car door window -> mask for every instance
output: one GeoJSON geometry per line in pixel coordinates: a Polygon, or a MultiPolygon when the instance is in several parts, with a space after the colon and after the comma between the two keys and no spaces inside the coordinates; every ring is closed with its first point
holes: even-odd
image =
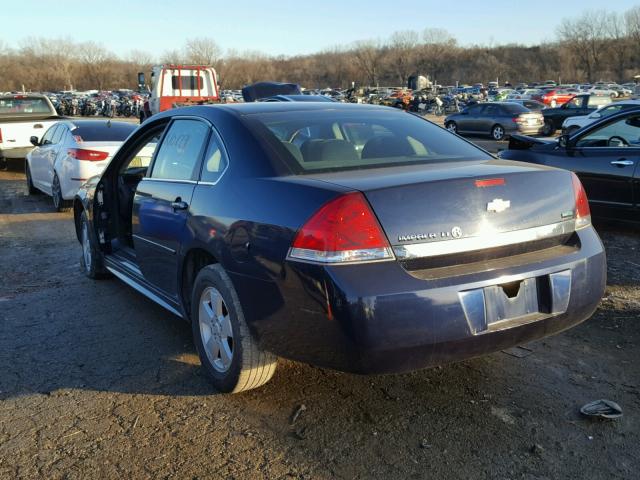
{"type": "Polygon", "coordinates": [[[481,109],[481,105],[475,105],[468,107],[466,110],[469,115],[477,115],[480,113],[481,109]]]}
{"type": "Polygon", "coordinates": [[[214,183],[218,181],[228,166],[228,160],[226,152],[218,136],[214,134],[211,137],[203,165],[200,181],[214,183]]]}
{"type": "Polygon", "coordinates": [[[52,138],[51,141],[52,144],[58,144],[62,138],[67,129],[64,125],[59,125],[52,138]]]}
{"type": "Polygon", "coordinates": [[[640,115],[636,115],[617,120],[611,123],[605,125],[584,135],[576,142],[576,147],[640,147],[640,115]]]}
{"type": "Polygon", "coordinates": [[[199,163],[203,148],[209,136],[210,128],[204,123],[197,120],[179,119],[172,123],[161,144],[152,167],[151,178],[160,179],[183,180],[194,180],[197,174],[196,169],[199,163]]]}
{"type": "Polygon", "coordinates": [[[57,128],[58,130],[58,125],[54,125],[48,129],[43,136],[40,142],[41,145],[48,145],[52,143],[52,139],[56,131],[57,128]]]}

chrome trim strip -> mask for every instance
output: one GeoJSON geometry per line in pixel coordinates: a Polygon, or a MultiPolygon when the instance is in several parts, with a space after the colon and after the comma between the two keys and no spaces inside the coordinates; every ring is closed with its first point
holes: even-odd
{"type": "Polygon", "coordinates": [[[144,287],[122,273],[115,269],[109,266],[106,266],[107,270],[108,270],[125,283],[133,288],[167,310],[181,318],[183,318],[183,316],[180,312],[156,295],[144,287]]]}
{"type": "Polygon", "coordinates": [[[171,253],[171,254],[175,254],[176,250],[170,248],[150,240],[136,234],[132,234],[132,237],[143,241],[153,245],[171,253]]]}
{"type": "Polygon", "coordinates": [[[180,183],[191,184],[197,184],[197,181],[192,180],[174,179],[157,178],[151,177],[145,177],[141,180],[147,181],[164,182],[180,183]]]}
{"type": "Polygon", "coordinates": [[[575,218],[559,223],[500,233],[487,233],[464,238],[433,242],[429,242],[405,245],[397,245],[393,247],[394,253],[399,260],[428,257],[473,251],[505,246],[548,238],[574,232],[575,228],[575,218]]]}

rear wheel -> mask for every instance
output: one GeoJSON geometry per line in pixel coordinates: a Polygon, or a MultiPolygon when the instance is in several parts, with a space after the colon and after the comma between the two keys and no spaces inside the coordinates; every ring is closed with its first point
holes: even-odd
{"type": "Polygon", "coordinates": [[[445,128],[449,131],[453,133],[457,133],[457,125],[455,122],[451,121],[450,121],[446,123],[445,128]]]}
{"type": "Polygon", "coordinates": [[[29,195],[33,195],[41,192],[36,188],[35,187],[33,183],[29,165],[29,164],[25,159],[25,173],[27,185],[28,193],[29,195]]]}
{"type": "Polygon", "coordinates": [[[491,133],[491,135],[494,140],[499,141],[503,140],[505,137],[505,132],[504,128],[500,125],[496,125],[492,128],[491,133]]]}
{"type": "Polygon", "coordinates": [[[549,120],[545,120],[544,125],[542,129],[542,133],[544,136],[548,136],[552,135],[555,131],[555,129],[553,126],[552,122],[549,120]]]}
{"type": "Polygon", "coordinates": [[[269,381],[275,372],[277,361],[275,356],[261,349],[251,335],[244,318],[242,307],[230,279],[221,266],[216,264],[205,267],[200,271],[195,280],[191,303],[192,331],[196,347],[203,367],[217,390],[228,393],[236,393],[259,387],[269,381]]]}
{"type": "Polygon", "coordinates": [[[60,182],[56,172],[54,176],[52,184],[52,197],[54,206],[57,212],[64,212],[69,211],[72,205],[71,201],[63,199],[61,189],[60,182]]]}

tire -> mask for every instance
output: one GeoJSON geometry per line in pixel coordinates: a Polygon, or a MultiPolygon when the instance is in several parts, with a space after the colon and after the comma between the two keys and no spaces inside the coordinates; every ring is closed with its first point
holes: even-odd
{"type": "Polygon", "coordinates": [[[62,196],[60,183],[56,172],[54,176],[52,184],[52,196],[54,207],[57,212],[66,212],[70,210],[72,206],[72,201],[64,200],[62,196]]]}
{"type": "Polygon", "coordinates": [[[82,270],[86,276],[92,279],[98,279],[109,278],[111,275],[104,266],[102,259],[102,254],[98,251],[95,236],[89,227],[88,218],[83,210],[80,217],[80,240],[83,250],[80,263],[82,270]]]}
{"type": "Polygon", "coordinates": [[[617,98],[618,96],[617,94],[613,93],[612,94],[611,92],[610,97],[612,100],[617,98]]]}
{"type": "Polygon", "coordinates": [[[552,122],[549,120],[545,120],[544,125],[542,129],[542,134],[545,136],[550,136],[555,132],[555,128],[553,126],[552,122]]]}
{"type": "Polygon", "coordinates": [[[39,194],[41,192],[34,185],[32,179],[29,164],[27,160],[25,160],[25,173],[27,185],[28,194],[31,195],[39,194]]]}
{"type": "Polygon", "coordinates": [[[458,128],[456,123],[452,121],[446,123],[445,128],[449,131],[453,133],[457,134],[457,128],[458,128]]]}
{"type": "Polygon", "coordinates": [[[277,357],[261,349],[252,337],[244,318],[243,311],[236,292],[228,276],[220,265],[214,264],[203,268],[196,277],[192,294],[191,305],[192,334],[202,365],[217,391],[228,393],[237,393],[262,386],[272,378],[277,364],[277,357]]]}
{"type": "Polygon", "coordinates": [[[506,136],[504,128],[500,125],[494,125],[491,131],[491,135],[494,140],[499,141],[504,140],[505,136],[506,136]]]}

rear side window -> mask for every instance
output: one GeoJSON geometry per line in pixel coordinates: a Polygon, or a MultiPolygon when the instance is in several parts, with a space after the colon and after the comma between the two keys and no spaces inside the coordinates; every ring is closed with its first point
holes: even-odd
{"type": "Polygon", "coordinates": [[[176,120],[170,126],[161,144],[154,162],[151,178],[178,180],[195,180],[197,174],[196,169],[199,164],[203,148],[208,138],[210,129],[205,123],[195,120],[176,120]]]}
{"type": "Polygon", "coordinates": [[[201,176],[201,181],[206,182],[217,182],[228,165],[228,159],[225,150],[216,134],[212,135],[208,146],[203,165],[201,176]]]}
{"type": "Polygon", "coordinates": [[[93,122],[89,124],[80,124],[72,129],[72,134],[78,142],[112,141],[123,141],[136,129],[136,125],[122,122],[93,122]]]}

